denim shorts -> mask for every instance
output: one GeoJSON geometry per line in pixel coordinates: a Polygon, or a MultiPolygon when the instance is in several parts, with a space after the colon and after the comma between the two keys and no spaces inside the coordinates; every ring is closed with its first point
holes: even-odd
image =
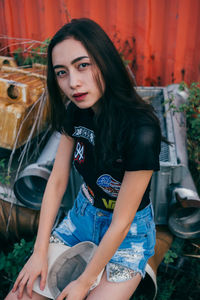
{"type": "MultiPolygon", "coordinates": [[[[138,211],[135,216],[129,231],[127,235],[109,262],[106,267],[108,281],[115,282],[121,282],[130,279],[138,273],[143,277],[145,276],[145,269],[148,259],[154,254],[155,238],[155,224],[153,218],[153,212],[152,205],[150,204],[142,210],[138,211]]],[[[65,244],[69,246],[73,246],[78,243],[84,241],[90,241],[98,245],[106,232],[112,220],[112,213],[95,207],[89,202],[81,189],[72,208],[57,228],[53,231],[53,235],[65,244]]]]}

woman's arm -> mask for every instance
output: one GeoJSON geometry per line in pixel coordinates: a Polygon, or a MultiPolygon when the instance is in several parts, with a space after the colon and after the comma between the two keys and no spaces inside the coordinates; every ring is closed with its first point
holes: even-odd
{"type": "Polygon", "coordinates": [[[68,182],[71,166],[71,159],[74,146],[74,140],[68,136],[62,135],[59,146],[57,152],[53,168],[46,187],[42,202],[38,231],[34,249],[34,251],[43,252],[41,251],[47,252],[49,243],[49,239],[52,228],[63,196],[68,182]]]}
{"type": "Polygon", "coordinates": [[[38,231],[33,253],[19,274],[17,278],[12,291],[14,292],[19,288],[19,293],[18,298],[22,297],[25,286],[26,286],[28,295],[31,297],[33,284],[36,278],[41,275],[40,287],[42,290],[45,286],[47,273],[48,264],[47,266],[47,255],[49,243],[49,239],[54,221],[56,216],[64,193],[67,185],[71,167],[71,159],[74,146],[74,140],[70,137],[62,135],[57,152],[53,168],[46,187],[42,202],[38,231]]]}
{"type": "Polygon", "coordinates": [[[112,221],[97,250],[93,258],[83,274],[82,275],[82,279],[91,281],[93,283],[98,275],[112,257],[126,236],[128,232],[144,193],[147,187],[149,182],[152,175],[152,171],[130,171],[125,173],[113,214],[112,221]]]}
{"type": "MultiPolygon", "coordinates": [[[[116,203],[111,224],[110,225],[99,245],[94,256],[83,273],[77,281],[83,287],[82,290],[87,292],[90,287],[95,281],[98,275],[109,261],[112,257],[126,236],[128,232],[144,193],[147,187],[153,172],[152,170],[145,170],[143,171],[126,171],[124,177],[120,190],[116,203]]],[[[58,300],[65,299],[62,297],[68,295],[67,299],[71,300],[76,294],[72,293],[77,293],[76,289],[70,290],[68,286],[61,294],[58,298],[58,300]]],[[[76,299],[84,299],[80,297],[76,296],[76,299]]]]}

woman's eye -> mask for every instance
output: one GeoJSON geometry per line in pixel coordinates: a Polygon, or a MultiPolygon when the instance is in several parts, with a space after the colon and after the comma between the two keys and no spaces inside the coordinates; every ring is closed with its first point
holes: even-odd
{"type": "Polygon", "coordinates": [[[62,70],[58,71],[56,73],[57,78],[58,77],[64,77],[66,75],[66,71],[62,70]]]}
{"type": "Polygon", "coordinates": [[[83,63],[79,64],[79,69],[81,69],[81,70],[86,68],[91,64],[89,63],[83,63]]]}

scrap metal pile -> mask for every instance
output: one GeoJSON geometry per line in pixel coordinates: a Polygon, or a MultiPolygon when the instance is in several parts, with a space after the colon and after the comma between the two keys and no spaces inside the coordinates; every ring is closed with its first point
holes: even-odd
{"type": "MultiPolygon", "coordinates": [[[[14,194],[13,189],[14,180],[17,175],[16,168],[20,173],[21,165],[18,158],[13,159],[16,150],[23,146],[22,154],[29,147],[35,137],[46,132],[49,125],[49,110],[48,99],[45,91],[46,81],[46,66],[35,64],[30,68],[17,67],[15,60],[11,57],[0,56],[0,158],[1,162],[8,159],[8,155],[10,156],[11,174],[13,176],[8,176],[8,171],[5,166],[4,171],[1,167],[0,194],[0,234],[1,238],[14,240],[23,236],[32,234],[36,232],[38,223],[39,213],[32,210],[20,203],[14,194]],[[6,184],[4,178],[10,178],[6,184]],[[13,162],[15,166],[13,170],[13,162]]],[[[24,155],[20,161],[23,161],[24,155]]]]}
{"type": "MultiPolygon", "coordinates": [[[[149,261],[146,268],[147,274],[143,283],[150,282],[151,289],[142,288],[143,294],[146,289],[151,299],[155,298],[157,291],[156,273],[158,266],[162,260],[165,253],[169,248],[173,238],[172,233],[177,236],[186,239],[198,238],[200,234],[199,224],[200,216],[200,200],[195,187],[188,168],[186,144],[186,132],[184,126],[180,126],[181,122],[177,122],[179,116],[174,116],[169,110],[166,101],[172,92],[178,101],[185,101],[177,90],[177,86],[173,85],[166,88],[160,87],[138,87],[137,90],[141,97],[152,103],[160,120],[162,133],[172,144],[162,143],[160,158],[160,171],[153,174],[151,185],[151,194],[155,215],[155,222],[158,227],[156,243],[155,254],[149,261]],[[168,225],[171,232],[167,230],[162,231],[162,225],[168,225]]],[[[21,69],[17,67],[13,59],[9,57],[0,57],[0,149],[6,149],[13,152],[23,145],[26,152],[26,145],[37,135],[46,129],[48,124],[49,107],[47,97],[44,93],[46,78],[43,67],[34,64],[32,68],[21,69]]],[[[17,174],[11,190],[12,196],[3,198],[0,190],[1,197],[0,202],[1,206],[0,215],[0,234],[6,238],[13,236],[18,238],[23,234],[35,233],[37,228],[41,204],[46,184],[51,172],[60,138],[60,134],[54,131],[36,161],[32,162],[17,174]]],[[[55,225],[59,220],[61,215],[70,209],[83,180],[72,166],[68,187],[63,198],[55,225]]]]}

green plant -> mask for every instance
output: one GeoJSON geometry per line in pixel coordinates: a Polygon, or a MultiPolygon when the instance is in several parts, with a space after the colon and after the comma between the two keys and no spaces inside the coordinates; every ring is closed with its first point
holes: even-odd
{"type": "Polygon", "coordinates": [[[12,250],[6,254],[2,251],[0,253],[0,299],[5,299],[5,297],[9,291],[14,282],[17,277],[18,274],[29,257],[31,255],[33,246],[34,244],[34,240],[30,241],[25,241],[23,238],[19,243],[15,243],[12,250]]]}
{"type": "Polygon", "coordinates": [[[6,255],[2,251],[0,254],[0,271],[3,271],[4,275],[4,277],[8,279],[13,282],[14,282],[19,272],[30,255],[31,254],[34,242],[33,240],[28,242],[23,239],[18,243],[15,243],[12,251],[10,252],[6,255]]]}
{"type": "Polygon", "coordinates": [[[198,262],[197,258],[187,257],[186,258],[185,253],[193,253],[194,249],[193,243],[189,240],[184,240],[175,236],[170,249],[166,254],[163,261],[160,265],[158,269],[157,276],[157,281],[158,291],[156,299],[159,300],[180,300],[190,300],[199,299],[200,283],[200,266],[198,262]]]}
{"type": "Polygon", "coordinates": [[[43,42],[39,43],[39,46],[35,47],[33,47],[35,44],[34,40],[31,46],[30,44],[26,49],[19,48],[15,50],[13,54],[16,61],[19,66],[32,66],[33,63],[37,63],[45,65],[47,64],[47,50],[50,40],[49,38],[43,42]]]}
{"type": "Polygon", "coordinates": [[[6,162],[5,159],[1,159],[0,162],[0,184],[5,185],[9,185],[10,183],[10,175],[7,174],[6,166],[6,162]]]}
{"type": "Polygon", "coordinates": [[[179,86],[179,91],[186,91],[188,94],[186,101],[178,106],[177,106],[175,102],[175,98],[173,93],[167,101],[169,104],[169,109],[174,113],[183,113],[186,119],[187,135],[187,146],[189,162],[189,166],[195,182],[199,193],[200,193],[200,82],[194,82],[189,86],[183,81],[179,86]]]}
{"type": "MultiPolygon", "coordinates": [[[[185,83],[181,83],[179,87],[179,90],[187,90],[188,88],[188,97],[185,103],[182,103],[176,111],[181,112],[185,113],[187,125],[187,130],[188,138],[192,140],[193,141],[200,141],[200,83],[194,82],[188,87],[185,83]]],[[[200,160],[198,160],[198,163],[200,163],[200,160]]],[[[200,169],[200,164],[199,166],[199,171],[200,169]]]]}
{"type": "Polygon", "coordinates": [[[163,277],[159,276],[157,281],[158,287],[159,292],[158,290],[157,300],[166,300],[173,299],[171,297],[176,287],[176,283],[171,279],[165,279],[163,282],[163,277]]]}
{"type": "Polygon", "coordinates": [[[170,249],[170,250],[167,251],[164,257],[164,263],[166,264],[173,263],[174,262],[174,258],[177,258],[178,257],[177,253],[170,249]]]}

